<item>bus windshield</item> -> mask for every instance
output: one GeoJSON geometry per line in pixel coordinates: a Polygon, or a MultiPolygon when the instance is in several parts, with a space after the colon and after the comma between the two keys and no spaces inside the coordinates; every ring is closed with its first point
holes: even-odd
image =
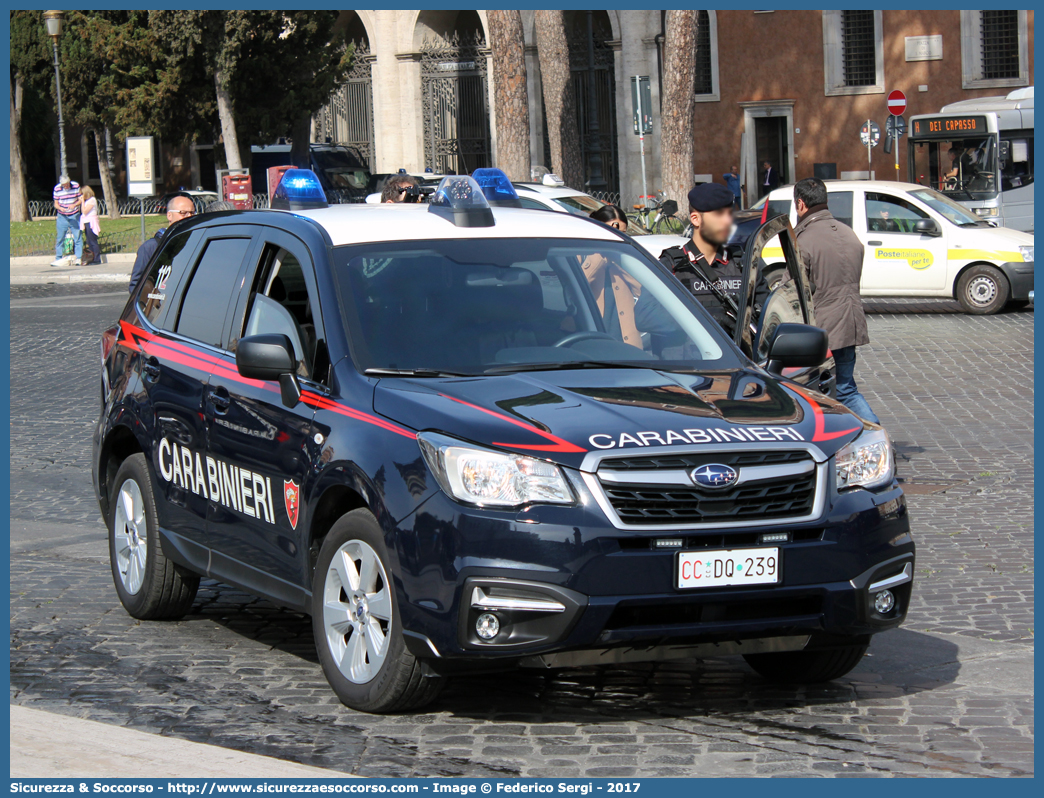
{"type": "Polygon", "coordinates": [[[991,135],[963,139],[914,141],[914,163],[916,182],[956,199],[983,199],[995,196],[998,188],[996,183],[997,165],[996,137],[991,135]]]}

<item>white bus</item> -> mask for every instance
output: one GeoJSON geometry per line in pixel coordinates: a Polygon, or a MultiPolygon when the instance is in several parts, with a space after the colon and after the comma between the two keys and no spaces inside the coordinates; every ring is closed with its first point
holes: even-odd
{"type": "Polygon", "coordinates": [[[998,226],[1033,232],[1033,86],[1014,91],[1003,97],[986,97],[945,105],[938,114],[913,116],[910,121],[908,145],[909,171],[912,181],[935,189],[972,210],[982,219],[998,226]]]}

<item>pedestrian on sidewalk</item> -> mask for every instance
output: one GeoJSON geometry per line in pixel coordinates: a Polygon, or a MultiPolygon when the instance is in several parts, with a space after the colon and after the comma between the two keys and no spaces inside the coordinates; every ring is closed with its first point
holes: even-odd
{"type": "Polygon", "coordinates": [[[856,347],[869,344],[867,323],[859,290],[864,252],[863,244],[851,228],[834,218],[828,208],[826,187],[821,179],[806,178],[795,184],[794,193],[798,222],[795,233],[802,260],[814,286],[816,322],[827,331],[829,344],[835,361],[837,397],[848,408],[867,421],[879,424],[879,420],[859,391],[854,376],[856,361],[856,347]]]}
{"type": "MultiPolygon", "coordinates": [[[[152,238],[148,239],[139,247],[133,266],[128,289],[129,293],[133,293],[136,286],[143,277],[151,259],[159,247],[166,228],[157,231],[152,238]]],[[[195,205],[193,199],[188,194],[178,194],[167,201],[166,219],[171,225],[195,214],[195,205]]]]}
{"type": "Polygon", "coordinates": [[[53,188],[53,203],[57,212],[56,229],[55,259],[50,266],[62,266],[64,259],[63,243],[67,232],[72,234],[74,241],[74,252],[77,266],[81,263],[83,244],[79,223],[82,198],[79,184],[71,180],[68,174],[61,174],[59,183],[53,188]]]}
{"type": "Polygon", "coordinates": [[[98,203],[93,189],[89,186],[83,186],[82,191],[83,201],[81,207],[81,214],[79,222],[79,226],[86,238],[88,247],[91,253],[91,259],[85,265],[97,265],[101,263],[101,255],[98,237],[100,233],[100,226],[98,214],[98,203]]]}
{"type": "Polygon", "coordinates": [[[738,173],[738,169],[734,164],[729,172],[724,174],[723,179],[726,185],[732,192],[735,198],[734,203],[734,208],[739,210],[742,206],[740,179],[738,173]]]}

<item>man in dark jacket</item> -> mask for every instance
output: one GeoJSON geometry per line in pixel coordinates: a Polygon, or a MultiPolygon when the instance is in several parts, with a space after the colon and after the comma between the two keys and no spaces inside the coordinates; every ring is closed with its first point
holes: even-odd
{"type": "Polygon", "coordinates": [[[859,391],[854,377],[856,347],[869,344],[867,324],[859,290],[864,254],[864,246],[852,229],[834,218],[828,209],[826,185],[818,178],[807,178],[796,183],[794,191],[795,205],[799,220],[795,232],[803,263],[815,286],[815,310],[817,324],[827,331],[829,343],[835,362],[838,399],[860,417],[875,423],[880,421],[859,391]]]}
{"type": "Polygon", "coordinates": [[[777,170],[775,170],[770,161],[763,161],[763,170],[761,174],[761,192],[760,196],[765,196],[779,186],[779,178],[777,170]]]}
{"type": "MultiPolygon", "coordinates": [[[[662,253],[659,261],[670,269],[731,337],[735,326],[735,319],[731,308],[720,300],[719,295],[728,296],[738,307],[743,300],[742,265],[739,258],[730,258],[725,246],[732,230],[734,195],[725,185],[708,183],[694,187],[688,194],[690,217],[693,227],[692,239],[682,246],[669,248],[662,253]]],[[[755,319],[769,292],[763,278],[759,278],[755,292],[755,319]]]]}
{"type": "MultiPolygon", "coordinates": [[[[147,240],[139,247],[131,274],[128,290],[132,294],[137,284],[144,276],[149,263],[160,245],[166,228],[159,230],[153,237],[147,240]]],[[[168,200],[166,216],[168,222],[172,224],[195,214],[195,207],[194,202],[188,194],[179,194],[168,200]]]]}

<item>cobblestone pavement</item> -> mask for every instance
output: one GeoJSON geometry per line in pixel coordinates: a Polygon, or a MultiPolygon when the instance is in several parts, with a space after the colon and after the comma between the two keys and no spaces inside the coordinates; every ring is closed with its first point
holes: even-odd
{"type": "Polygon", "coordinates": [[[176,623],[139,623],[119,607],[108,570],[104,533],[90,485],[90,430],[97,411],[99,335],[118,315],[124,299],[115,291],[53,291],[12,288],[11,331],[11,702],[368,776],[945,776],[1025,776],[1033,774],[1033,503],[1033,312],[983,318],[964,316],[951,301],[870,301],[872,345],[861,350],[856,378],[899,447],[919,552],[914,605],[904,628],[874,638],[869,654],[852,674],[830,685],[799,689],[766,685],[736,657],[690,663],[487,676],[454,682],[427,712],[402,716],[369,716],[339,706],[319,670],[307,619],[213,582],[204,582],[192,615],[176,623]]]}

